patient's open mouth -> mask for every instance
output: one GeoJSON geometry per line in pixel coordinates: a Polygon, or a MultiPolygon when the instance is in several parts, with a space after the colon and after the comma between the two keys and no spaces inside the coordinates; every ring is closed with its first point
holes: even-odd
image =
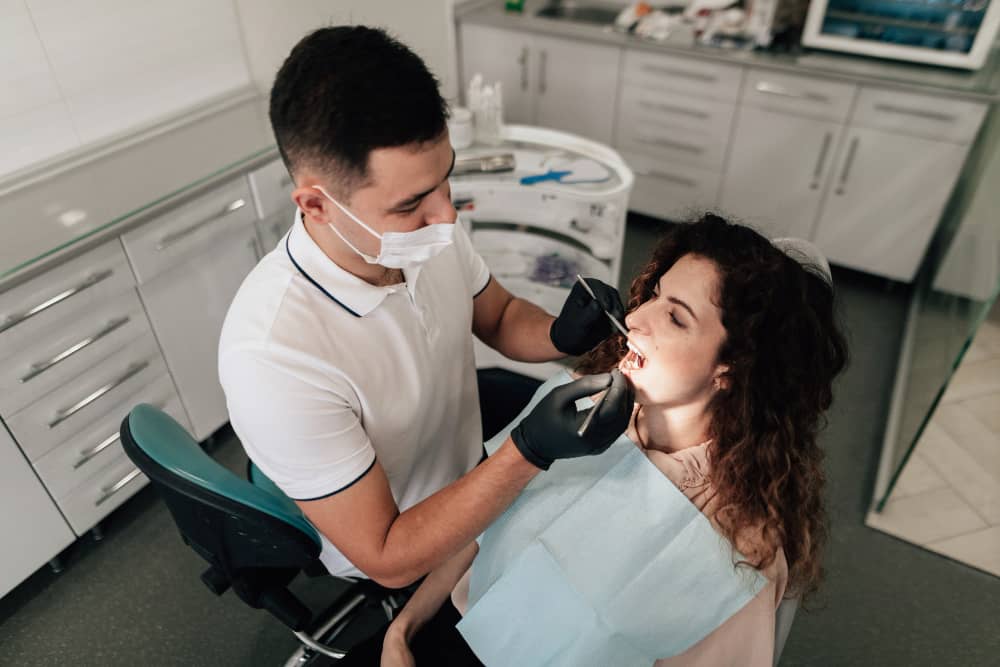
{"type": "Polygon", "coordinates": [[[646,360],[631,343],[628,343],[628,347],[629,351],[623,360],[622,365],[623,370],[638,370],[643,368],[646,360]]]}

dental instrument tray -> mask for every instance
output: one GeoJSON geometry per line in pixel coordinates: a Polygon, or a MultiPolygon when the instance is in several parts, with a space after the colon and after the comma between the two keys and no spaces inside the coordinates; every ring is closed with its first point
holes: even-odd
{"type": "Polygon", "coordinates": [[[516,164],[515,156],[511,153],[501,153],[503,154],[480,155],[456,157],[452,176],[477,173],[493,173],[514,171],[516,164]]]}

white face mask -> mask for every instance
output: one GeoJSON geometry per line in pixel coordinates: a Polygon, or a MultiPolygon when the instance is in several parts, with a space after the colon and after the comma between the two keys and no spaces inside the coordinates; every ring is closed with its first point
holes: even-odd
{"type": "Polygon", "coordinates": [[[454,223],[446,223],[432,224],[410,232],[387,232],[380,235],[327,193],[321,186],[313,186],[352,220],[375,237],[381,241],[379,256],[375,257],[362,252],[352,244],[330,222],[328,225],[340,239],[369,264],[375,264],[394,269],[410,268],[422,264],[437,255],[453,242],[454,223]]]}

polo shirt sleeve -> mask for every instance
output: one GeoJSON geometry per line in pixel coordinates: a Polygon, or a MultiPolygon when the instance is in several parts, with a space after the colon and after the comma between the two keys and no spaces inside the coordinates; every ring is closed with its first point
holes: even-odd
{"type": "Polygon", "coordinates": [[[490,272],[485,262],[473,246],[472,241],[461,222],[455,223],[454,242],[461,265],[466,274],[467,284],[472,286],[472,294],[477,297],[488,285],[490,278],[490,272]]]}
{"type": "Polygon", "coordinates": [[[225,393],[231,422],[249,457],[286,495],[295,500],[315,500],[332,495],[347,488],[362,478],[375,463],[375,451],[361,423],[348,384],[337,377],[322,373],[292,358],[283,358],[268,349],[242,348],[228,351],[220,360],[220,377],[225,393]]]}

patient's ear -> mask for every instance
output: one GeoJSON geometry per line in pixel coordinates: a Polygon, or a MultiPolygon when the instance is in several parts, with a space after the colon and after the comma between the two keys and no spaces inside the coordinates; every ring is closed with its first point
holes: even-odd
{"type": "Polygon", "coordinates": [[[730,367],[725,364],[721,364],[716,367],[716,372],[713,381],[713,387],[716,391],[729,389],[730,385],[729,373],[730,367]]]}

